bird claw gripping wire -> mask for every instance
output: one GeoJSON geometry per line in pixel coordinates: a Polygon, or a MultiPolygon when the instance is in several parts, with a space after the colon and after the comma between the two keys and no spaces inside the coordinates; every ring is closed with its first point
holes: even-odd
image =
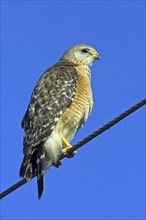
{"type": "Polygon", "coordinates": [[[67,149],[69,150],[65,150],[67,151],[63,153],[65,157],[69,158],[73,158],[74,156],[77,152],[78,151],[72,151],[72,148],[67,149]]]}

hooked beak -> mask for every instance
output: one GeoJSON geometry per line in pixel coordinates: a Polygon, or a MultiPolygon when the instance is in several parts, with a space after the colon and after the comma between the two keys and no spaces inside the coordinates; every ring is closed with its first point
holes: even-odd
{"type": "Polygon", "coordinates": [[[100,56],[97,51],[96,53],[95,51],[94,58],[95,59],[100,61],[100,56]]]}

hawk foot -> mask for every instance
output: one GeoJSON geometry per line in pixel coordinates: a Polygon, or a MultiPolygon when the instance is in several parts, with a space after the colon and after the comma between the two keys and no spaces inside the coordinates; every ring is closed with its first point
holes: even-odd
{"type": "Polygon", "coordinates": [[[62,161],[58,159],[59,160],[55,163],[53,163],[53,165],[55,168],[59,168],[60,165],[62,165],[62,161]]]}
{"type": "Polygon", "coordinates": [[[78,151],[75,151],[71,153],[69,152],[69,148],[65,153],[62,153],[68,158],[73,158],[74,156],[77,152],[78,151]]]}
{"type": "Polygon", "coordinates": [[[71,153],[66,152],[71,148],[72,148],[72,145],[64,138],[65,137],[61,135],[61,138],[63,142],[65,145],[66,146],[62,149],[62,153],[68,157],[69,158],[75,157],[74,156],[77,152],[78,151],[74,151],[71,153]]]}

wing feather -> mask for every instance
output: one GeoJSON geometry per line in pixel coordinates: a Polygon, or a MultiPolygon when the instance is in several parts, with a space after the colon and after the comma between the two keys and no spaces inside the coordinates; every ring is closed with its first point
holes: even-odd
{"type": "Polygon", "coordinates": [[[42,77],[39,80],[33,91],[29,105],[25,115],[22,121],[22,127],[25,131],[24,144],[24,148],[32,147],[39,144],[47,138],[55,127],[59,119],[65,110],[65,109],[69,107],[71,103],[74,96],[78,80],[76,69],[69,63],[59,63],[54,66],[46,71],[42,77]]]}

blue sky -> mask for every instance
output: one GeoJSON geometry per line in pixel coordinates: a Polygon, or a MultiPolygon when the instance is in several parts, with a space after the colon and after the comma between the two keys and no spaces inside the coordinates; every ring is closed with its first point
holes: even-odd
{"type": "MultiPolygon", "coordinates": [[[[22,1],[1,1],[1,8],[1,191],[19,181],[18,171],[23,157],[22,151],[23,131],[19,125],[27,107],[34,86],[41,74],[50,66],[56,63],[66,49],[77,44],[85,43],[95,47],[100,52],[101,62],[96,62],[92,68],[92,85],[94,97],[94,109],[84,128],[80,130],[72,142],[74,144],[134,104],[144,98],[145,92],[145,1],[22,1]]],[[[52,168],[45,178],[45,193],[41,200],[37,200],[37,191],[35,179],[3,199],[1,203],[1,219],[127,219],[145,219],[145,143],[144,137],[145,131],[144,108],[142,108],[79,150],[74,159],[63,159],[63,165],[58,169],[52,168]]]]}

